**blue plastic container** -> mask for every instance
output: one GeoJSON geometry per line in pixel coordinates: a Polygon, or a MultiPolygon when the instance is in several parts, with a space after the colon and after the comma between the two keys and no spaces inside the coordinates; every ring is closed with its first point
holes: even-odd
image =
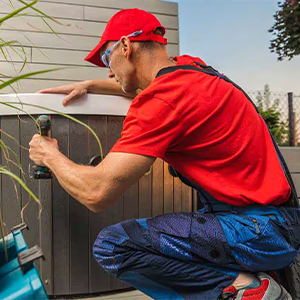
{"type": "Polygon", "coordinates": [[[34,264],[32,262],[25,265],[26,272],[19,264],[18,255],[28,249],[22,233],[19,229],[5,237],[6,244],[8,255],[8,261],[6,261],[3,243],[3,240],[0,240],[0,300],[20,300],[26,299],[30,300],[37,299],[41,300],[48,299],[48,297],[42,282],[34,264]]]}

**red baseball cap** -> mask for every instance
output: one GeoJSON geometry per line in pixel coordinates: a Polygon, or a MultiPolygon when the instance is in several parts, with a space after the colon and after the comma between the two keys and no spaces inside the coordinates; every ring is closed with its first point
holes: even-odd
{"type": "Polygon", "coordinates": [[[163,37],[153,32],[159,27],[163,29],[163,34],[165,34],[165,29],[154,15],[143,10],[135,8],[133,9],[128,9],[122,10],[118,12],[109,20],[103,33],[100,41],[97,46],[93,49],[85,59],[87,61],[100,67],[106,67],[103,63],[100,56],[100,50],[105,43],[109,41],[118,41],[122,36],[126,36],[135,32],[142,30],[142,34],[128,38],[133,41],[152,41],[157,42],[166,45],[168,40],[163,37]]]}

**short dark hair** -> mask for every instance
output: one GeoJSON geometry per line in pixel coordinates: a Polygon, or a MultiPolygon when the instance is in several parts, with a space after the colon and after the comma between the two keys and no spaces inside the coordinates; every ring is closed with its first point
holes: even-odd
{"type": "MultiPolygon", "coordinates": [[[[150,41],[133,41],[131,42],[135,42],[139,43],[141,48],[145,50],[151,50],[158,47],[165,47],[165,45],[158,42],[150,41]]],[[[158,27],[152,32],[155,34],[162,36],[164,35],[164,32],[162,27],[158,27]]],[[[102,55],[104,51],[106,44],[112,41],[108,41],[101,47],[100,52],[101,56],[102,55]]],[[[117,39],[116,41],[113,42],[117,42],[117,39]]],[[[119,45],[118,46],[119,48],[119,45]]]]}
{"type": "MultiPolygon", "coordinates": [[[[158,47],[165,47],[165,45],[158,42],[152,41],[141,41],[137,42],[139,43],[141,48],[147,50],[151,50],[158,47]]],[[[152,32],[155,34],[162,36],[164,35],[164,32],[162,27],[158,27],[152,32]]]]}

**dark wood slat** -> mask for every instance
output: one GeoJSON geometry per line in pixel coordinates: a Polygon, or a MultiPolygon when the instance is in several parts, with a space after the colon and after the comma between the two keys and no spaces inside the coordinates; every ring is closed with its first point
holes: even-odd
{"type": "MultiPolygon", "coordinates": [[[[100,292],[108,290],[108,275],[97,263],[94,258],[93,253],[93,245],[99,233],[102,229],[106,227],[106,211],[95,213],[89,211],[89,278],[90,276],[89,285],[89,292],[92,293],[100,292]]],[[[103,156],[107,155],[107,116],[88,116],[88,124],[95,132],[100,140],[103,151],[103,156]]],[[[88,131],[89,153],[89,158],[95,155],[100,155],[100,151],[99,146],[94,136],[88,131]]]]}
{"type": "MultiPolygon", "coordinates": [[[[88,293],[89,287],[89,238],[88,209],[76,200],[70,196],[70,271],[70,290],[71,294],[83,294],[88,293]]],[[[70,159],[77,164],[87,164],[88,160],[88,144],[87,129],[81,125],[70,120],[70,129],[69,133],[70,143],[70,159]]],[[[82,122],[87,123],[87,116],[74,116],[82,122]]]]}
{"type": "MultiPolygon", "coordinates": [[[[126,220],[134,218],[132,219],[138,219],[139,217],[139,183],[137,182],[134,184],[124,193],[123,198],[123,210],[124,208],[123,215],[123,219],[126,220]]],[[[131,286],[124,284],[124,288],[130,288],[131,286]]]]}
{"type": "Polygon", "coordinates": [[[158,158],[153,165],[152,172],[153,172],[152,191],[152,216],[155,216],[163,214],[164,204],[164,189],[163,180],[164,168],[164,164],[162,160],[158,158]]]}
{"type": "Polygon", "coordinates": [[[39,187],[39,198],[42,204],[42,209],[40,221],[40,229],[41,233],[40,238],[40,242],[41,248],[46,259],[40,261],[41,266],[40,275],[43,282],[48,295],[53,295],[53,272],[52,267],[53,263],[52,242],[53,241],[52,236],[52,205],[51,180],[41,180],[39,187]]]}
{"type": "Polygon", "coordinates": [[[53,263],[52,242],[53,241],[52,230],[52,180],[39,180],[39,198],[41,202],[42,206],[41,217],[39,221],[40,223],[40,245],[46,259],[40,261],[41,266],[40,275],[43,282],[48,295],[53,295],[53,272],[52,267],[53,263]]]}
{"type": "MultiPolygon", "coordinates": [[[[52,182],[53,206],[53,275],[54,295],[66,295],[70,293],[70,231],[69,208],[69,195],[60,185],[54,175],[52,182]]],[[[60,151],[65,155],[69,157],[69,119],[60,116],[52,115],[52,129],[51,131],[52,137],[57,139],[60,151]]]]}
{"type": "MultiPolygon", "coordinates": [[[[117,141],[121,136],[121,130],[122,132],[124,117],[109,116],[108,119],[107,133],[108,139],[108,149],[110,150],[117,141]]],[[[123,197],[119,198],[106,212],[107,222],[107,226],[121,222],[123,219],[123,197]]],[[[112,276],[109,276],[108,285],[108,290],[115,290],[123,288],[123,283],[116,279],[112,276]]]]}
{"type": "MultiPolygon", "coordinates": [[[[29,248],[36,245],[40,245],[40,223],[38,218],[39,216],[40,208],[38,204],[32,199],[31,199],[29,203],[24,212],[24,219],[29,228],[29,231],[23,231],[26,242],[29,248]]],[[[21,151],[21,161],[25,174],[26,183],[29,189],[38,197],[39,193],[39,180],[31,178],[33,170],[34,163],[29,159],[29,151],[22,148],[21,151]],[[28,170],[30,164],[30,175],[28,170]]],[[[28,148],[33,135],[38,133],[38,131],[35,122],[28,116],[20,116],[20,137],[21,145],[28,148]]],[[[22,201],[22,207],[24,207],[28,202],[30,198],[26,191],[22,189],[21,191],[22,201]]],[[[37,260],[35,263],[39,272],[40,272],[40,260],[37,260]]],[[[39,116],[32,116],[36,118],[39,116]]]]}
{"type": "Polygon", "coordinates": [[[173,203],[174,199],[173,192],[174,188],[173,181],[173,177],[169,174],[168,169],[168,165],[165,161],[164,163],[164,214],[171,213],[173,212],[173,203]]]}
{"type": "Polygon", "coordinates": [[[135,184],[134,184],[124,193],[123,198],[124,211],[123,214],[123,219],[126,220],[133,218],[135,219],[139,218],[139,185],[137,181],[135,184]]]}
{"type": "MultiPolygon", "coordinates": [[[[7,235],[10,232],[11,228],[21,223],[21,219],[20,215],[21,209],[21,188],[19,184],[11,179],[8,175],[2,175],[2,187],[3,187],[1,200],[2,204],[3,221],[6,224],[5,231],[7,235]]],[[[16,141],[6,136],[5,134],[1,133],[1,138],[5,145],[15,152],[18,157],[20,157],[20,148],[18,145],[20,132],[19,131],[19,121],[17,117],[13,116],[1,116],[1,124],[0,128],[2,130],[16,139],[16,141]]],[[[19,177],[21,173],[19,168],[17,159],[13,153],[9,151],[9,156],[7,157],[2,148],[1,155],[1,165],[9,167],[10,171],[19,177]],[[7,161],[11,159],[11,162],[7,161]]],[[[27,170],[25,165],[24,172],[28,171],[27,170]]]]}
{"type": "Polygon", "coordinates": [[[203,205],[198,202],[197,191],[194,189],[192,189],[192,210],[193,212],[197,212],[197,210],[202,208],[203,205]],[[201,204],[201,208],[200,206],[201,204]]]}
{"type": "Polygon", "coordinates": [[[152,211],[152,170],[151,173],[147,175],[144,175],[139,181],[139,218],[146,218],[151,217],[152,211]]]}
{"type": "Polygon", "coordinates": [[[181,198],[182,204],[182,212],[192,212],[192,188],[188,186],[183,183],[182,184],[182,194],[181,198]]]}
{"type": "Polygon", "coordinates": [[[182,210],[182,184],[181,180],[177,177],[175,177],[174,180],[174,212],[181,212],[182,210]]]}

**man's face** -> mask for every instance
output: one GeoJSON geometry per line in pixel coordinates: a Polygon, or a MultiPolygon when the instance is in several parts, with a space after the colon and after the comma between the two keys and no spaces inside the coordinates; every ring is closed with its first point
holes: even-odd
{"type": "MultiPolygon", "coordinates": [[[[139,88],[138,83],[136,76],[136,69],[134,63],[133,56],[137,48],[136,44],[131,43],[129,39],[125,37],[122,37],[119,44],[111,49],[109,60],[110,67],[109,76],[114,77],[117,82],[121,85],[124,92],[129,93],[135,92],[139,88]]],[[[102,55],[106,50],[111,48],[116,42],[114,41],[110,41],[100,50],[102,55]]]]}

